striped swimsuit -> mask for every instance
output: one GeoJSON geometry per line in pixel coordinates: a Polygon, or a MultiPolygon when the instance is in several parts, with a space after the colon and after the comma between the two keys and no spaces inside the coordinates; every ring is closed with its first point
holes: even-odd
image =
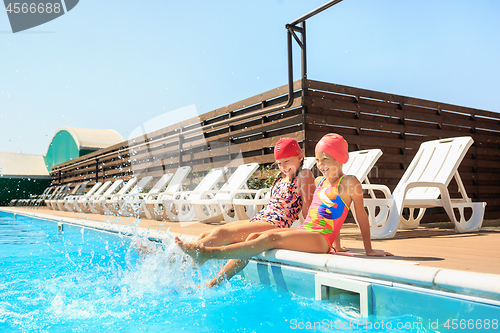
{"type": "Polygon", "coordinates": [[[297,177],[296,176],[292,183],[286,182],[279,180],[275,183],[271,191],[271,197],[269,203],[260,211],[250,219],[250,222],[260,221],[269,223],[278,228],[290,228],[294,221],[297,219],[302,207],[302,198],[300,194],[297,177]]]}
{"type": "Polygon", "coordinates": [[[325,178],[322,179],[316,188],[310,208],[307,217],[302,225],[297,228],[298,230],[316,232],[321,233],[325,238],[331,247],[341,228],[347,216],[349,208],[338,194],[338,187],[343,177],[342,175],[333,185],[327,188],[322,187],[325,178]]]}

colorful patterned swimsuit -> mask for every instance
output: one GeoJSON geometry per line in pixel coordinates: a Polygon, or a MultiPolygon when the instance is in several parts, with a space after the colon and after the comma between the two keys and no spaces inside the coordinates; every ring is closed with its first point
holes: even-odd
{"type": "Polygon", "coordinates": [[[292,183],[284,182],[280,180],[276,182],[271,190],[271,197],[269,202],[263,209],[250,219],[250,222],[254,222],[258,221],[267,222],[278,228],[290,228],[294,221],[297,219],[302,207],[302,198],[299,191],[297,178],[296,176],[292,183]]]}
{"type": "Polygon", "coordinates": [[[343,177],[342,175],[333,185],[327,188],[322,187],[325,178],[322,179],[316,188],[311,205],[309,209],[308,215],[303,224],[297,228],[299,230],[317,232],[321,233],[325,238],[331,247],[341,228],[347,216],[349,208],[338,194],[338,187],[343,177]]]}

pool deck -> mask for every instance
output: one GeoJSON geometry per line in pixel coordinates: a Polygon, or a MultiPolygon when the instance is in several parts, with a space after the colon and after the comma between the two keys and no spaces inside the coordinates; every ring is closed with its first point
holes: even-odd
{"type": "MultiPolygon", "coordinates": [[[[399,230],[393,239],[381,240],[372,240],[373,248],[392,252],[395,257],[380,258],[366,257],[363,250],[360,232],[355,224],[345,224],[341,231],[341,238],[342,246],[346,247],[351,251],[347,252],[358,258],[371,258],[378,260],[402,261],[401,263],[471,272],[495,274],[500,275],[500,220],[484,221],[481,231],[474,233],[456,234],[452,228],[452,223],[438,223],[428,224],[413,230],[399,230]]],[[[196,222],[185,223],[173,222],[162,222],[154,220],[142,219],[138,221],[130,217],[119,217],[96,214],[91,214],[56,211],[46,208],[4,207],[0,207],[1,211],[60,221],[75,224],[80,224],[105,229],[122,229],[137,226],[139,230],[152,236],[160,238],[162,234],[168,230],[173,234],[196,235],[214,228],[225,223],[213,224],[207,224],[196,222]]]]}

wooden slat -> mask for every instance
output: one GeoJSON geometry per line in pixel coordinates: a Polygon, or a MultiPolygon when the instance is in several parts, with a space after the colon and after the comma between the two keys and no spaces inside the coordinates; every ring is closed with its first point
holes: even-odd
{"type": "Polygon", "coordinates": [[[494,112],[471,108],[464,107],[450,104],[437,102],[391,94],[345,86],[334,84],[310,80],[306,84],[309,89],[317,89],[319,90],[345,94],[353,96],[361,96],[386,101],[394,101],[400,103],[403,101],[405,105],[414,105],[434,109],[450,110],[464,114],[479,115],[500,120],[500,115],[494,112]]]}

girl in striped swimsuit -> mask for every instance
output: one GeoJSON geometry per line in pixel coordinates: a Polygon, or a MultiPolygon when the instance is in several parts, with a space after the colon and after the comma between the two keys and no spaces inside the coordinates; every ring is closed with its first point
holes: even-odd
{"type": "Polygon", "coordinates": [[[342,165],[348,161],[347,143],[340,135],[331,133],[324,136],[318,143],[315,149],[317,167],[322,172],[324,177],[318,177],[315,182],[317,186],[309,210],[307,217],[303,224],[297,229],[274,229],[250,234],[245,241],[225,246],[207,246],[196,243],[187,243],[176,237],[176,243],[199,264],[211,259],[250,258],[263,251],[275,248],[314,253],[329,253],[349,210],[349,206],[353,203],[363,241],[365,253],[370,256],[381,256],[392,255],[391,253],[372,249],[368,218],[364,209],[361,182],[354,176],[342,174],[342,165]]]}

